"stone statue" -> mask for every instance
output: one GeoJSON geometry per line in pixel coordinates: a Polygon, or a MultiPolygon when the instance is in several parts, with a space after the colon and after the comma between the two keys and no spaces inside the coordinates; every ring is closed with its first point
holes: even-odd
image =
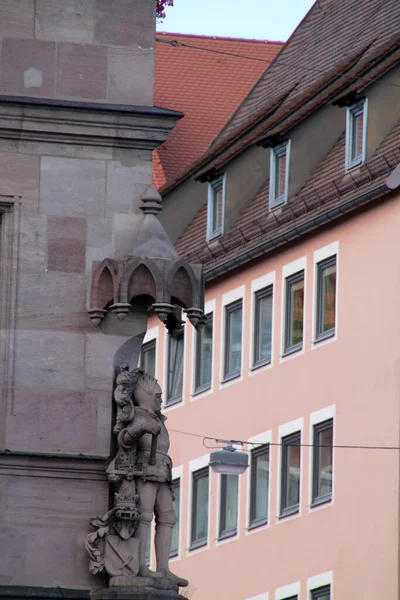
{"type": "Polygon", "coordinates": [[[114,485],[114,507],[101,518],[93,518],[90,523],[96,530],[87,536],[85,546],[90,558],[90,571],[94,574],[103,572],[109,575],[109,586],[150,587],[177,591],[179,587],[188,586],[188,581],[173,574],[168,567],[172,531],[176,521],[173,503],[172,480],[172,461],[168,454],[169,446],[169,436],[165,423],[166,417],[161,414],[162,392],[157,380],[139,369],[130,370],[124,362],[118,367],[114,394],[117,410],[114,432],[117,436],[117,452],[107,469],[108,480],[114,485]],[[145,557],[148,538],[154,514],[156,521],[155,546],[157,565],[157,571],[152,571],[146,566],[145,557]]]}

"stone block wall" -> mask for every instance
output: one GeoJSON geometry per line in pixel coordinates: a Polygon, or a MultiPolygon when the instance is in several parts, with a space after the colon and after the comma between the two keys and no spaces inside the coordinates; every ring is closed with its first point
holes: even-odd
{"type": "Polygon", "coordinates": [[[93,326],[87,313],[92,269],[105,258],[129,251],[131,229],[136,220],[141,196],[152,182],[151,152],[164,140],[179,114],[152,107],[155,18],[155,0],[0,0],[0,388],[0,590],[9,585],[90,588],[97,582],[89,573],[83,545],[91,517],[107,512],[109,492],[104,463],[110,451],[114,362],[117,352],[131,339],[126,351],[134,364],[137,359],[146,326],[146,314],[126,320],[116,331],[101,332],[93,326]]]}
{"type": "Polygon", "coordinates": [[[0,85],[0,94],[36,97],[74,99],[121,104],[152,105],[155,46],[155,2],[151,0],[0,0],[0,35],[2,46],[0,85]]]}

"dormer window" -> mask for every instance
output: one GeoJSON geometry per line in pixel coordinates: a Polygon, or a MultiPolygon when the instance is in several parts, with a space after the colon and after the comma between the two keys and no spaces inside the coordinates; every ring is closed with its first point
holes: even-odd
{"type": "Polygon", "coordinates": [[[288,196],[289,168],[290,146],[290,141],[286,142],[271,148],[270,155],[270,180],[269,203],[269,207],[273,208],[287,202],[288,196]]]}
{"type": "Polygon", "coordinates": [[[348,170],[361,164],[365,161],[366,155],[366,143],[367,121],[367,99],[364,99],[359,102],[347,108],[346,139],[346,169],[348,170]]]}
{"type": "Polygon", "coordinates": [[[207,230],[207,242],[223,234],[224,226],[225,198],[225,176],[222,176],[209,183],[208,192],[208,207],[207,230]]]}

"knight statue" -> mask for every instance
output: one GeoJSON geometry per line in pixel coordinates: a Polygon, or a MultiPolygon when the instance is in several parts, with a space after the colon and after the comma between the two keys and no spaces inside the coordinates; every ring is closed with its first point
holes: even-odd
{"type": "Polygon", "coordinates": [[[179,587],[188,586],[188,581],[172,573],[168,566],[172,533],[176,520],[173,502],[172,479],[172,462],[169,454],[169,436],[165,423],[166,417],[161,413],[162,391],[156,379],[140,369],[129,370],[128,364],[123,363],[118,367],[114,397],[117,407],[116,423],[113,430],[117,437],[117,450],[107,469],[107,476],[114,489],[114,506],[101,518],[92,518],[91,524],[95,531],[87,536],[85,545],[90,559],[90,569],[93,574],[104,573],[109,575],[109,586],[151,587],[177,591],[179,587]],[[157,570],[152,572],[146,564],[146,550],[153,516],[155,516],[155,549],[157,570]]]}

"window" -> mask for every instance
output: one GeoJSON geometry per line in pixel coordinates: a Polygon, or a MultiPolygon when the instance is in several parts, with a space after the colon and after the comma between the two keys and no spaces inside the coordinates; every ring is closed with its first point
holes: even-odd
{"type": "Polygon", "coordinates": [[[283,437],[281,441],[282,445],[281,480],[281,516],[289,515],[298,512],[299,508],[300,488],[300,483],[301,433],[297,432],[290,435],[283,437]]]}
{"type": "Polygon", "coordinates": [[[270,149],[270,178],[269,201],[270,208],[273,208],[287,202],[288,192],[289,164],[290,148],[290,142],[286,142],[270,149]]]}
{"type": "Polygon", "coordinates": [[[175,479],[172,483],[172,489],[174,497],[174,507],[176,519],[176,523],[173,529],[170,550],[170,558],[179,555],[179,544],[180,522],[180,479],[175,479]]]}
{"type": "Polygon", "coordinates": [[[304,270],[292,275],[286,279],[286,309],[285,334],[284,353],[291,353],[302,349],[303,343],[303,327],[304,305],[304,270]]]}
{"type": "Polygon", "coordinates": [[[183,384],[183,369],[184,347],[184,333],[182,328],[174,333],[174,337],[168,334],[168,370],[167,393],[167,406],[180,402],[182,400],[183,384]]]}
{"type": "Polygon", "coordinates": [[[255,316],[254,321],[254,343],[253,368],[267,364],[271,361],[272,329],[273,292],[272,285],[259,291],[255,292],[254,299],[255,316]]]}
{"type": "Polygon", "coordinates": [[[151,546],[152,534],[151,525],[150,527],[146,547],[145,560],[145,564],[148,566],[150,566],[151,560],[151,546]]]}
{"type": "Polygon", "coordinates": [[[326,421],[314,425],[313,434],[313,469],[312,492],[312,505],[319,504],[329,502],[332,498],[333,464],[333,418],[326,421]]]}
{"type": "Polygon", "coordinates": [[[191,528],[191,549],[193,549],[207,544],[208,530],[208,507],[209,485],[209,468],[207,467],[192,473],[192,505],[191,528]]]}
{"type": "Polygon", "coordinates": [[[156,350],[156,339],[142,345],[142,347],[140,364],[140,368],[149,374],[153,377],[155,377],[155,372],[156,350]]]}
{"type": "Polygon", "coordinates": [[[316,341],[335,335],[336,309],[336,255],[317,264],[317,310],[316,333],[316,341]]]}
{"type": "Polygon", "coordinates": [[[331,596],[330,591],[330,585],[327,585],[311,591],[311,600],[330,600],[331,596]]]}
{"type": "Polygon", "coordinates": [[[211,240],[216,237],[222,235],[224,226],[225,196],[225,177],[223,176],[209,183],[208,192],[208,207],[207,230],[207,241],[211,240]]]}
{"type": "Polygon", "coordinates": [[[250,511],[249,528],[256,527],[267,523],[268,519],[269,474],[269,445],[264,445],[251,451],[251,455],[250,494],[250,511]]]}
{"type": "Polygon", "coordinates": [[[211,387],[212,369],[212,348],[213,326],[213,316],[211,312],[206,317],[205,323],[198,331],[196,335],[196,352],[195,375],[195,392],[205,391],[211,387]]]}
{"type": "Polygon", "coordinates": [[[228,380],[240,375],[241,371],[242,349],[242,299],[226,306],[225,309],[225,350],[224,373],[224,380],[228,380]]]}
{"type": "Polygon", "coordinates": [[[367,121],[367,100],[365,99],[347,109],[346,140],[346,169],[350,169],[363,163],[366,157],[366,143],[367,121]]]}
{"type": "Polygon", "coordinates": [[[238,493],[239,479],[238,475],[228,474],[220,475],[220,511],[219,534],[219,539],[222,539],[236,535],[237,531],[238,511],[238,493]]]}

